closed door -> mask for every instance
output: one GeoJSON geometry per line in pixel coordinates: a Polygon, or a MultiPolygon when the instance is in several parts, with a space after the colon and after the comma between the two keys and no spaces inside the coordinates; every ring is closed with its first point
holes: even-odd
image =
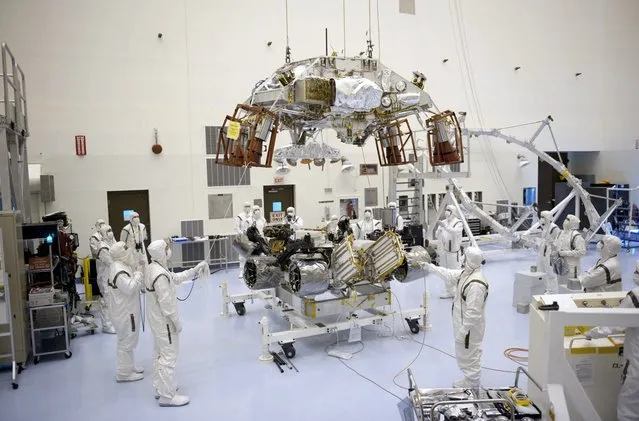
{"type": "Polygon", "coordinates": [[[151,221],[149,209],[149,195],[148,190],[134,190],[132,191],[111,191],[107,192],[108,208],[108,223],[112,228],[116,239],[119,240],[121,229],[129,223],[128,219],[130,211],[136,211],[140,216],[140,220],[146,227],[147,235],[150,240],[151,237],[151,221]]]}
{"type": "Polygon", "coordinates": [[[279,222],[277,217],[282,215],[289,206],[295,207],[295,185],[272,185],[270,186],[264,186],[263,190],[264,194],[264,216],[268,222],[279,222]]]}

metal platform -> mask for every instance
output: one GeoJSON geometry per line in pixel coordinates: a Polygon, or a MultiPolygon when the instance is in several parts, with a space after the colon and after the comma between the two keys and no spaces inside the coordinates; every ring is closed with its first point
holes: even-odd
{"type": "Polygon", "coordinates": [[[230,315],[229,304],[233,304],[238,315],[242,316],[246,313],[245,302],[259,300],[265,302],[268,308],[279,313],[290,325],[290,330],[275,332],[270,331],[270,323],[268,317],[263,317],[260,323],[262,330],[262,351],[261,360],[269,361],[273,358],[270,354],[270,345],[279,344],[289,359],[295,356],[294,342],[299,339],[328,334],[335,334],[340,331],[360,328],[371,325],[381,325],[397,317],[405,319],[412,333],[417,334],[420,329],[419,320],[422,319],[422,325],[428,330],[430,326],[428,319],[428,292],[425,290],[422,307],[399,311],[391,311],[392,295],[390,287],[368,284],[357,285],[348,293],[329,292],[316,297],[300,297],[284,286],[271,289],[249,291],[243,294],[229,295],[227,281],[222,283],[223,310],[222,315],[226,317],[230,315]]]}

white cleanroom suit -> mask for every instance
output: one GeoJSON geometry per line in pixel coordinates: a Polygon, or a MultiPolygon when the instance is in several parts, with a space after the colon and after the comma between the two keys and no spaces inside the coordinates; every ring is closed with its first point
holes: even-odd
{"type": "Polygon", "coordinates": [[[568,279],[577,279],[581,272],[582,259],[586,252],[586,243],[584,237],[578,232],[580,221],[575,215],[568,215],[564,221],[563,225],[563,229],[554,243],[555,247],[558,251],[558,256],[563,260],[563,273],[559,275],[559,283],[563,284],[567,284],[568,279]]]}
{"type": "Polygon", "coordinates": [[[110,287],[108,286],[110,273],[110,267],[112,263],[111,255],[108,249],[115,243],[112,230],[109,225],[103,224],[100,229],[100,233],[103,240],[100,244],[96,257],[97,281],[98,286],[101,296],[99,300],[99,311],[102,324],[102,329],[104,333],[115,334],[115,329],[112,322],[111,311],[109,307],[110,300],[108,296],[110,292],[110,287]]]}
{"type": "MultiPolygon", "coordinates": [[[[235,230],[238,235],[245,235],[247,230],[252,224],[251,205],[249,202],[245,202],[243,206],[243,211],[238,214],[235,219],[235,230]]],[[[246,257],[240,254],[238,257],[239,259],[239,273],[238,278],[242,278],[246,261],[246,257]]]]}
{"type": "Polygon", "coordinates": [[[119,240],[125,243],[128,249],[133,250],[135,257],[135,262],[132,267],[135,270],[140,270],[143,274],[147,264],[146,247],[144,242],[148,239],[145,225],[140,222],[140,218],[138,212],[133,212],[130,216],[130,223],[125,226],[121,231],[119,240]]]}
{"type": "Polygon", "coordinates": [[[622,273],[620,261],[617,255],[621,247],[621,242],[619,238],[611,235],[605,235],[601,241],[596,244],[601,257],[594,266],[587,271],[581,274],[578,278],[585,292],[603,292],[622,291],[622,286],[621,277],[622,273]]]}
{"type": "Polygon", "coordinates": [[[551,257],[555,240],[557,239],[561,231],[557,225],[553,222],[553,216],[551,212],[547,211],[541,211],[540,218],[541,236],[538,244],[537,271],[544,273],[544,277],[546,288],[546,293],[553,294],[558,293],[558,281],[551,261],[551,257]]]}
{"type": "Polygon", "coordinates": [[[92,258],[97,258],[97,253],[100,246],[100,242],[102,241],[101,227],[107,223],[102,219],[98,219],[95,224],[95,232],[91,236],[89,240],[90,250],[92,258]]]}
{"type": "Polygon", "coordinates": [[[263,231],[266,224],[266,219],[263,217],[260,206],[255,205],[253,208],[252,220],[258,230],[261,236],[262,234],[263,236],[263,231]]]}
{"type": "Polygon", "coordinates": [[[143,276],[141,272],[133,272],[132,265],[137,260],[133,252],[125,246],[124,242],[117,242],[109,249],[113,262],[110,267],[109,283],[110,291],[108,295],[110,301],[109,305],[114,326],[117,336],[117,381],[121,382],[138,380],[142,379],[141,369],[137,369],[134,364],[134,350],[138,343],[140,314],[140,306],[139,295],[143,286],[143,276]]]}
{"type": "Polygon", "coordinates": [[[177,394],[177,384],[175,378],[175,366],[177,361],[179,348],[179,337],[182,327],[177,308],[176,285],[191,279],[196,275],[209,276],[209,268],[207,262],[201,262],[194,268],[178,273],[169,272],[167,268],[167,261],[171,256],[171,250],[166,240],[157,240],[150,243],[148,249],[151,259],[151,263],[148,268],[145,281],[147,293],[147,318],[153,334],[154,340],[153,373],[153,384],[160,406],[182,406],[189,403],[189,397],[177,394]]]}
{"type": "Polygon", "coordinates": [[[327,223],[325,228],[328,235],[329,234],[337,234],[338,230],[338,223],[339,219],[337,215],[331,215],[330,219],[327,223]]]}
{"type": "Polygon", "coordinates": [[[366,207],[364,213],[364,218],[355,225],[356,227],[355,238],[361,240],[366,240],[369,238],[367,236],[372,233],[376,230],[381,230],[382,228],[381,221],[372,218],[372,208],[366,207]]]}
{"type": "MultiPolygon", "coordinates": [[[[629,327],[625,329],[624,352],[626,363],[623,373],[622,384],[618,399],[617,408],[617,421],[635,421],[639,420],[639,327],[629,327]]],[[[637,262],[633,279],[636,287],[630,291],[627,295],[621,302],[619,307],[639,309],[639,262],[637,262]]],[[[596,327],[585,333],[587,338],[603,338],[610,335],[622,333],[625,328],[611,327],[596,327]]]]}
{"type": "MultiPolygon", "coordinates": [[[[440,243],[438,250],[439,258],[439,265],[448,269],[459,269],[461,266],[461,247],[463,231],[463,222],[457,218],[455,206],[448,205],[445,211],[446,218],[443,221],[439,221],[439,225],[436,231],[436,237],[440,243]]],[[[453,298],[455,293],[455,284],[447,284],[447,288],[439,297],[443,299],[453,298]]]]}
{"type": "Polygon", "coordinates": [[[388,204],[388,208],[393,210],[394,220],[394,226],[393,228],[398,232],[403,230],[404,228],[404,221],[403,217],[399,214],[399,210],[397,206],[396,202],[391,202],[388,204]]]}
{"type": "Polygon", "coordinates": [[[302,218],[296,215],[296,212],[294,207],[288,207],[285,222],[288,223],[293,231],[299,230],[303,228],[304,224],[304,223],[302,218]]]}
{"type": "Polygon", "coordinates": [[[463,269],[448,269],[428,263],[426,268],[441,278],[448,284],[456,284],[456,290],[452,310],[454,338],[455,342],[455,352],[458,365],[464,375],[464,379],[454,383],[453,387],[479,388],[481,380],[481,367],[482,345],[485,329],[485,308],[489,287],[481,269],[484,259],[481,250],[475,247],[468,247],[464,256],[463,269]]]}

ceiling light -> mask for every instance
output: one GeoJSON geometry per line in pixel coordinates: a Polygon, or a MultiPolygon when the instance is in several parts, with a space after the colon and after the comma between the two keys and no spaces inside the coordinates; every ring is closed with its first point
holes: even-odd
{"type": "Polygon", "coordinates": [[[519,167],[522,168],[530,164],[530,161],[523,155],[519,154],[518,153],[517,158],[519,162],[519,167]]]}
{"type": "Polygon", "coordinates": [[[345,173],[351,172],[355,169],[353,164],[352,163],[348,158],[344,157],[342,157],[341,160],[342,164],[341,171],[345,173]]]}

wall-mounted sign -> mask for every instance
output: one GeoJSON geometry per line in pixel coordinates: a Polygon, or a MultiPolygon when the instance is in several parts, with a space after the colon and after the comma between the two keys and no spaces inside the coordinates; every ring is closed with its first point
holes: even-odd
{"type": "Polygon", "coordinates": [[[270,223],[284,223],[285,216],[285,212],[270,212],[270,223]]]}
{"type": "Polygon", "coordinates": [[[360,164],[360,175],[378,175],[378,164],[360,164]]]}
{"type": "Polygon", "coordinates": [[[76,135],[75,138],[76,155],[79,156],[85,156],[87,151],[86,150],[86,137],[83,135],[76,135]]]}

